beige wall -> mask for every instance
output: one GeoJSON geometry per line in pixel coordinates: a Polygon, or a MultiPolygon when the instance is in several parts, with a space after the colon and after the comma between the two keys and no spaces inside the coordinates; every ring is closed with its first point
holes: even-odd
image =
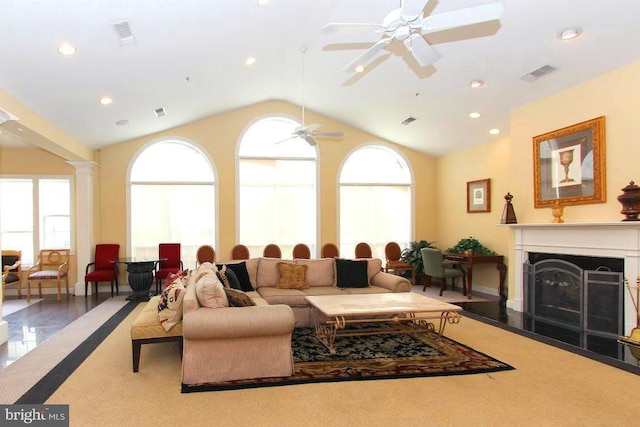
{"type": "MultiPolygon", "coordinates": [[[[235,174],[237,141],[244,129],[256,118],[271,114],[284,114],[296,117],[300,112],[299,107],[285,102],[269,101],[197,121],[162,132],[129,141],[102,149],[97,156],[100,167],[100,193],[98,209],[102,214],[99,234],[103,241],[117,242],[126,248],[126,186],[127,170],[132,159],[144,145],[160,137],[178,137],[191,139],[205,149],[213,160],[218,173],[219,189],[219,205],[220,237],[216,249],[221,259],[228,258],[232,248],[236,243],[236,185],[235,174]]],[[[345,132],[343,141],[320,141],[320,244],[337,241],[337,199],[336,184],[340,166],[345,157],[358,145],[369,142],[385,142],[398,148],[411,164],[414,173],[417,217],[415,229],[418,239],[434,234],[436,212],[428,207],[435,205],[435,160],[428,156],[398,146],[329,118],[307,111],[306,121],[310,123],[322,123],[324,129],[345,132]]]]}
{"type": "MultiPolygon", "coordinates": [[[[637,105],[640,98],[640,85],[636,82],[640,71],[640,61],[542,100],[513,110],[511,115],[510,138],[456,152],[438,159],[438,175],[437,198],[441,207],[438,219],[438,241],[444,247],[454,242],[456,238],[471,234],[491,248],[509,257],[513,252],[513,233],[507,226],[494,226],[499,222],[504,204],[503,196],[508,191],[514,195],[513,203],[519,223],[549,223],[553,218],[549,208],[534,209],[532,137],[600,116],[606,117],[606,203],[565,207],[563,218],[567,222],[616,222],[622,219],[621,206],[616,198],[631,180],[640,181],[638,163],[640,147],[636,140],[640,130],[640,121],[637,117],[637,105]],[[492,212],[488,214],[466,214],[464,207],[465,181],[484,178],[492,178],[492,212]]],[[[479,275],[474,284],[493,286],[493,278],[479,275]]],[[[514,283],[512,257],[509,261],[509,283],[514,283]]]]}

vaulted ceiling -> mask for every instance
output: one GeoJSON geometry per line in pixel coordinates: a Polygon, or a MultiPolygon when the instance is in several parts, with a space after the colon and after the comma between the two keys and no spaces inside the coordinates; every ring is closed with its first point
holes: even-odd
{"type": "MultiPolygon", "coordinates": [[[[304,101],[306,108],[399,144],[436,156],[508,135],[511,109],[541,99],[621,66],[640,59],[640,2],[629,0],[503,0],[504,12],[500,19],[424,35],[440,59],[422,68],[402,43],[396,39],[360,73],[345,73],[343,68],[385,35],[371,31],[325,33],[322,28],[330,22],[381,23],[387,14],[401,5],[400,0],[271,0],[265,7],[252,0],[138,0],[46,1],[0,1],[0,86],[35,112],[90,148],[95,149],[215,114],[275,98],[300,105],[303,101],[303,62],[304,58],[304,101]],[[133,37],[133,43],[120,42],[112,25],[126,20],[133,37]],[[532,82],[521,78],[545,65],[557,69],[532,82]],[[564,42],[557,35],[567,27],[580,27],[581,36],[564,42]],[[66,41],[78,49],[74,56],[64,57],[55,50],[66,41]],[[468,83],[479,78],[486,84],[474,90],[468,83]],[[108,95],[114,102],[105,106],[98,101],[108,95]],[[166,115],[157,118],[154,110],[164,107],[166,115]],[[418,119],[410,125],[400,124],[407,117],[418,119]],[[254,65],[244,65],[248,56],[256,57],[254,65]],[[502,130],[498,136],[487,133],[493,127],[502,130]],[[481,114],[476,120],[467,116],[473,111],[481,114]],[[299,52],[306,45],[306,55],[299,52]]],[[[492,0],[432,0],[425,3],[424,17],[487,3],[492,0]]],[[[11,140],[6,132],[0,139],[11,140]]]]}

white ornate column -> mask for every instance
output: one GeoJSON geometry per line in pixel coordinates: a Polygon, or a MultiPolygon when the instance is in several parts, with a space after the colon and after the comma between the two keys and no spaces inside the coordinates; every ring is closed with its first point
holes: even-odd
{"type": "MultiPolygon", "coordinates": [[[[77,280],[75,286],[75,295],[84,295],[84,277],[87,264],[93,262],[94,246],[94,225],[93,221],[94,213],[94,198],[93,196],[94,184],[93,176],[98,164],[94,162],[83,162],[69,161],[68,163],[76,168],[76,231],[75,235],[76,239],[76,260],[77,280]]],[[[89,288],[89,295],[91,292],[91,288],[89,288]]]]}

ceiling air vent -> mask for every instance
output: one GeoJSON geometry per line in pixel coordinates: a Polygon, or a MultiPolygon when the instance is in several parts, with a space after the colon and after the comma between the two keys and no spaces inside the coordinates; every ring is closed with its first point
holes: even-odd
{"type": "Polygon", "coordinates": [[[417,119],[414,117],[410,117],[412,116],[408,117],[401,122],[402,125],[408,125],[416,121],[417,119]]]}
{"type": "Polygon", "coordinates": [[[166,111],[164,107],[160,107],[160,108],[155,109],[154,112],[157,118],[158,117],[162,117],[166,115],[166,111]]]}
{"type": "Polygon", "coordinates": [[[549,65],[545,65],[521,77],[525,81],[529,82],[533,82],[546,75],[551,73],[557,69],[549,65]]]}
{"type": "Polygon", "coordinates": [[[112,27],[121,46],[122,45],[127,45],[135,43],[135,39],[131,30],[129,22],[125,20],[119,21],[112,24],[112,27]]]}

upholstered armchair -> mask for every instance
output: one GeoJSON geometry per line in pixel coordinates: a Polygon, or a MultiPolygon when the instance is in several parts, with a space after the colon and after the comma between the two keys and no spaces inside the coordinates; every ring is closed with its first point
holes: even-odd
{"type": "Polygon", "coordinates": [[[30,302],[31,292],[31,286],[32,282],[36,282],[38,286],[39,297],[42,298],[42,283],[54,283],[57,287],[57,299],[61,301],[61,283],[64,282],[65,284],[67,295],[69,295],[68,275],[69,271],[69,249],[44,249],[39,251],[39,256],[37,262],[28,270],[27,291],[27,301],[30,302]]]}
{"type": "Polygon", "coordinates": [[[10,286],[16,286],[17,288],[18,298],[21,298],[22,267],[21,264],[21,251],[11,250],[4,250],[1,252],[2,268],[2,302],[5,298],[5,287],[10,286]]]}
{"type": "Polygon", "coordinates": [[[158,267],[155,273],[156,283],[156,293],[161,292],[161,282],[167,279],[168,275],[172,273],[174,274],[183,269],[183,263],[181,259],[181,243],[161,243],[159,246],[159,258],[164,259],[163,261],[159,261],[157,267],[158,267]]]}
{"type": "Polygon", "coordinates": [[[448,277],[455,281],[456,278],[461,277],[463,280],[463,290],[466,295],[466,274],[462,268],[451,268],[443,263],[443,256],[441,250],[434,248],[422,248],[421,253],[423,260],[424,268],[424,272],[426,279],[422,290],[425,291],[427,286],[430,286],[432,278],[439,279],[441,282],[440,295],[441,297],[446,286],[446,281],[448,277]]]}
{"type": "Polygon", "coordinates": [[[119,294],[118,279],[117,261],[119,257],[119,244],[97,244],[95,249],[94,262],[89,263],[86,267],[85,272],[85,298],[87,298],[88,283],[94,283],[96,296],[98,292],[98,282],[110,282],[111,286],[111,297],[114,297],[114,284],[115,286],[116,294],[119,294]],[[93,267],[91,272],[91,267],[93,267]]]}

